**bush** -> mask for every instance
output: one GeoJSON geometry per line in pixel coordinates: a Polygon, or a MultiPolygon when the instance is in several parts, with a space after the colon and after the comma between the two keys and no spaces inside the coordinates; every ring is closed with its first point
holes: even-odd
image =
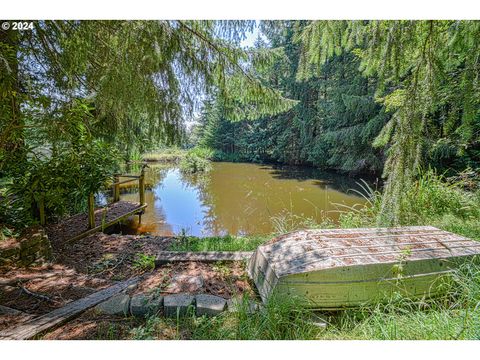
{"type": "Polygon", "coordinates": [[[12,182],[7,185],[6,201],[1,210],[9,223],[17,223],[21,222],[28,223],[34,221],[37,205],[42,197],[44,199],[45,209],[47,216],[60,216],[85,210],[88,194],[97,192],[105,183],[109,176],[116,168],[116,159],[111,147],[100,141],[92,141],[87,143],[79,145],[74,148],[69,147],[41,158],[33,157],[19,166],[16,172],[12,177],[12,182]]]}
{"type": "Polygon", "coordinates": [[[87,198],[89,193],[94,193],[101,189],[110,175],[117,169],[118,154],[109,144],[93,137],[91,129],[94,125],[96,120],[92,115],[92,109],[80,101],[60,111],[55,118],[49,120],[63,124],[58,129],[49,127],[36,129],[38,140],[30,143],[35,145],[25,145],[23,151],[25,155],[16,159],[12,157],[7,163],[5,176],[8,180],[2,185],[6,188],[5,199],[1,201],[0,213],[4,222],[16,225],[25,225],[34,221],[37,216],[37,205],[42,198],[44,202],[46,215],[52,217],[81,211],[86,209],[87,198]]]}
{"type": "Polygon", "coordinates": [[[249,160],[247,159],[242,159],[242,157],[237,153],[227,153],[220,150],[214,150],[212,160],[215,161],[237,162],[241,162],[243,160],[249,160]]]}
{"type": "Polygon", "coordinates": [[[180,163],[180,169],[185,172],[189,173],[204,172],[210,170],[211,166],[211,160],[213,156],[213,151],[207,148],[194,148],[189,150],[185,156],[180,163]]]}

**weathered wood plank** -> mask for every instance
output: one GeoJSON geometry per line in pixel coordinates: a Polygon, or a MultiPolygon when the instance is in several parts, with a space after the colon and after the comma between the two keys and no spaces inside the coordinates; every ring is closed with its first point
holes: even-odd
{"type": "MultiPolygon", "coordinates": [[[[311,232],[318,232],[327,235],[344,235],[361,233],[372,234],[390,234],[399,232],[401,233],[408,232],[431,231],[441,231],[441,230],[432,226],[403,226],[401,227],[390,227],[368,228],[349,228],[329,229],[325,229],[311,230],[311,232]]],[[[295,231],[291,233],[298,232],[295,231]]]]}
{"type": "Polygon", "coordinates": [[[94,293],[86,297],[72,302],[63,307],[46,314],[42,315],[13,328],[4,330],[0,332],[0,339],[21,340],[31,339],[40,334],[46,331],[57,327],[71,319],[78,316],[86,310],[111,297],[138,281],[138,278],[134,278],[121,282],[100,291],[94,293]]]}
{"type": "Polygon", "coordinates": [[[148,204],[144,204],[127,213],[124,214],[104,224],[97,226],[92,229],[90,229],[74,237],[67,240],[65,241],[70,242],[71,242],[82,239],[83,238],[93,234],[97,232],[103,231],[104,229],[109,227],[133,215],[144,211],[148,204]]]}
{"type": "Polygon", "coordinates": [[[156,267],[167,263],[176,262],[194,261],[201,262],[229,261],[239,261],[248,259],[252,256],[253,252],[214,252],[216,251],[208,252],[190,252],[168,251],[164,251],[159,253],[155,261],[156,267]]]}
{"type": "Polygon", "coordinates": [[[92,193],[90,193],[88,197],[88,219],[89,229],[91,229],[95,228],[95,219],[94,194],[92,193]]]}

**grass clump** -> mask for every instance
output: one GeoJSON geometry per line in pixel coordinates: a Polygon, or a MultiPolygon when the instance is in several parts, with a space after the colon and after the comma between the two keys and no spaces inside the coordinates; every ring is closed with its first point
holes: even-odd
{"type": "Polygon", "coordinates": [[[180,168],[183,172],[190,173],[205,172],[211,169],[211,160],[213,156],[213,152],[211,149],[205,148],[196,147],[188,151],[185,155],[180,162],[180,168]]]}
{"type": "Polygon", "coordinates": [[[146,320],[145,324],[131,330],[132,337],[136,339],[183,339],[206,340],[284,340],[307,339],[316,339],[323,330],[314,325],[309,321],[310,311],[300,307],[293,298],[271,298],[263,308],[253,313],[249,311],[248,297],[244,297],[236,312],[227,312],[215,317],[197,317],[193,314],[182,318],[164,318],[155,316],[146,320]]]}
{"type": "MultiPolygon", "coordinates": [[[[406,191],[402,204],[402,216],[399,225],[428,225],[439,226],[447,230],[455,228],[458,233],[463,234],[465,230],[476,238],[480,238],[480,231],[476,225],[480,218],[480,191],[466,191],[462,180],[452,182],[443,176],[430,169],[422,173],[412,187],[406,191]],[[473,229],[465,229],[465,227],[472,227],[473,229]]],[[[340,215],[340,226],[344,228],[368,226],[384,226],[377,220],[382,218],[382,195],[378,190],[374,190],[365,183],[361,195],[367,199],[367,205],[357,208],[349,207],[340,215]]]]}
{"type": "Polygon", "coordinates": [[[190,236],[179,236],[170,246],[170,250],[175,251],[254,251],[258,246],[267,241],[271,237],[267,236],[251,236],[243,237],[227,235],[222,237],[210,237],[202,238],[190,236]]]}
{"type": "Polygon", "coordinates": [[[141,253],[137,253],[134,260],[132,265],[135,269],[143,271],[150,271],[154,269],[155,267],[155,256],[153,255],[149,255],[141,253]]]}
{"type": "Polygon", "coordinates": [[[0,241],[2,241],[10,238],[14,238],[19,236],[19,232],[15,231],[16,230],[11,227],[8,227],[4,225],[0,224],[0,241]]]}
{"type": "Polygon", "coordinates": [[[323,222],[318,222],[313,218],[300,215],[294,213],[288,210],[285,210],[270,218],[274,230],[274,234],[284,234],[292,231],[304,229],[321,229],[332,228],[337,227],[335,223],[329,218],[324,218],[323,222]]]}

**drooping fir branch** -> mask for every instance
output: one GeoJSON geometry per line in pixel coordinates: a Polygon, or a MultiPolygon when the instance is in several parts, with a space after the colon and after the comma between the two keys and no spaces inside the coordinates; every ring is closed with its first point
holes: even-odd
{"type": "Polygon", "coordinates": [[[143,142],[145,138],[161,140],[175,137],[181,128],[184,117],[192,113],[200,106],[203,94],[213,87],[219,88],[227,99],[229,112],[234,118],[237,112],[247,112],[252,117],[272,113],[288,108],[292,104],[278,93],[265,87],[248,68],[249,54],[238,46],[238,42],[252,26],[252,22],[180,21],[38,21],[33,31],[22,33],[18,51],[22,65],[18,74],[12,75],[23,79],[29,90],[25,92],[24,103],[29,103],[27,110],[35,109],[35,119],[45,127],[52,123],[47,120],[56,114],[56,110],[67,106],[80,97],[90,101],[95,110],[95,116],[102,121],[97,124],[98,132],[102,137],[133,142],[143,142]]]}
{"type": "Polygon", "coordinates": [[[378,78],[377,97],[393,114],[392,118],[375,142],[378,146],[388,146],[388,157],[385,169],[386,183],[382,215],[380,221],[386,223],[401,223],[403,194],[414,179],[425,155],[426,128],[428,121],[434,121],[440,106],[446,102],[462,104],[462,123],[465,124],[478,113],[480,83],[478,81],[480,70],[480,44],[478,40],[480,33],[480,22],[476,21],[315,21],[309,23],[304,30],[297,38],[303,48],[298,79],[306,79],[314,75],[321,74],[323,64],[334,55],[346,51],[354,52],[360,60],[360,68],[365,75],[378,78]]]}

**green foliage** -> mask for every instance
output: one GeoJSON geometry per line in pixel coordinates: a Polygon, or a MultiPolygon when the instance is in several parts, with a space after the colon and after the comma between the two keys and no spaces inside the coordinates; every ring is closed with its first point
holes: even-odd
{"type": "Polygon", "coordinates": [[[162,339],[166,337],[170,339],[225,340],[274,340],[315,339],[322,330],[309,322],[310,311],[298,307],[298,302],[291,298],[273,298],[266,304],[265,308],[252,314],[249,312],[248,298],[244,297],[240,304],[238,312],[226,312],[219,316],[213,317],[197,317],[193,315],[178,319],[168,319],[157,317],[148,318],[144,325],[131,330],[131,335],[136,339],[162,339]]]}
{"type": "MultiPolygon", "coordinates": [[[[276,114],[293,106],[293,102],[282,97],[280,93],[262,85],[249,66],[250,59],[259,63],[267,61],[245,51],[237,45],[254,22],[242,21],[35,21],[33,31],[18,32],[13,30],[0,30],[0,176],[10,179],[12,185],[8,201],[14,202],[7,215],[9,219],[26,220],[40,197],[46,197],[49,215],[61,215],[68,211],[82,208],[83,195],[98,190],[108,175],[116,158],[112,153],[119,152],[125,160],[140,159],[140,154],[160,146],[178,143],[185,138],[184,118],[195,111],[202,96],[195,96],[214,88],[222,94],[227,114],[232,118],[238,113],[249,118],[267,114],[276,114]],[[19,218],[12,212],[16,209],[25,212],[19,218]]],[[[195,155],[189,168],[202,169],[207,165],[203,158],[195,155]]]]}
{"type": "Polygon", "coordinates": [[[360,59],[360,68],[365,76],[377,78],[376,97],[393,114],[375,142],[377,146],[389,146],[384,171],[387,177],[381,215],[383,222],[392,224],[401,222],[401,216],[405,213],[403,196],[417,176],[422,164],[432,160],[438,165],[445,166],[445,162],[455,162],[455,158],[464,157],[471,165],[473,154],[478,165],[478,144],[473,134],[478,134],[479,106],[480,102],[478,76],[480,44],[478,40],[480,32],[480,21],[424,21],[402,20],[390,21],[381,20],[377,21],[314,21],[309,23],[296,39],[302,44],[302,61],[298,75],[298,79],[307,79],[323,72],[324,65],[336,55],[351,51],[360,59]],[[450,149],[446,152],[445,142],[453,144],[457,151],[450,149]]]}
{"type": "MultiPolygon", "coordinates": [[[[438,175],[434,170],[430,169],[421,172],[418,179],[407,189],[402,199],[402,206],[405,211],[402,215],[400,225],[432,225],[467,236],[480,239],[480,229],[477,224],[480,217],[480,192],[464,191],[465,181],[457,178],[452,182],[447,180],[443,175],[438,175]]],[[[384,217],[380,216],[382,212],[383,197],[388,196],[364,185],[364,197],[369,200],[364,207],[356,208],[348,208],[340,215],[340,225],[345,228],[384,225],[381,221],[384,217]]]]}
{"type": "Polygon", "coordinates": [[[185,155],[187,151],[174,147],[170,147],[172,148],[167,148],[150,151],[145,153],[141,155],[141,160],[149,162],[156,162],[175,163],[179,162],[185,155]]]}
{"type": "Polygon", "coordinates": [[[211,160],[213,156],[213,152],[211,149],[199,147],[195,147],[187,152],[185,156],[181,159],[180,164],[180,169],[186,173],[190,173],[205,172],[210,170],[211,166],[210,160],[211,160]]]}
{"type": "Polygon", "coordinates": [[[142,253],[137,253],[134,260],[132,265],[135,269],[143,271],[150,271],[154,269],[155,267],[155,256],[142,253]]]}
{"type": "Polygon", "coordinates": [[[12,228],[2,225],[0,225],[0,241],[10,238],[18,237],[19,235],[19,233],[17,232],[12,228]]]}
{"type": "Polygon", "coordinates": [[[379,172],[383,166],[383,151],[374,149],[371,144],[388,118],[381,106],[372,99],[375,89],[375,79],[363,77],[358,69],[359,61],[349,54],[334,57],[324,68],[321,76],[306,81],[298,82],[296,76],[302,48],[292,40],[303,28],[303,22],[267,22],[261,27],[271,43],[268,51],[275,53],[281,52],[283,56],[275,56],[273,62],[256,70],[264,83],[286,94],[298,102],[290,111],[274,116],[264,117],[254,121],[247,120],[231,122],[225,112],[224,102],[220,94],[214,94],[205,102],[201,118],[200,144],[211,147],[217,151],[215,158],[219,160],[261,162],[273,161],[291,164],[305,164],[323,168],[335,169],[347,172],[379,172]]]}
{"type": "Polygon", "coordinates": [[[42,141],[43,146],[31,147],[25,145],[24,149],[27,156],[24,161],[9,164],[9,171],[13,180],[6,184],[7,190],[4,203],[1,209],[3,217],[9,222],[17,225],[33,221],[37,215],[39,203],[44,202],[47,216],[59,216],[80,211],[86,209],[86,201],[88,194],[95,193],[103,187],[111,174],[117,169],[116,154],[110,145],[98,139],[93,138],[90,130],[95,121],[90,112],[90,108],[80,101],[73,106],[68,108],[50,122],[58,122],[59,128],[44,128],[37,130],[36,138],[42,141]]]}
{"type": "Polygon", "coordinates": [[[271,217],[270,220],[272,222],[274,233],[278,235],[287,233],[292,231],[304,229],[323,228],[330,228],[334,226],[334,223],[328,218],[324,219],[321,223],[317,223],[315,219],[308,217],[303,216],[296,214],[286,209],[279,214],[271,217]]]}
{"type": "Polygon", "coordinates": [[[447,183],[444,177],[436,174],[432,169],[424,172],[414,184],[413,188],[405,195],[405,212],[403,222],[411,224],[420,223],[426,223],[429,219],[441,217],[447,215],[451,215],[458,218],[466,220],[480,217],[480,200],[478,195],[462,190],[461,183],[447,183]]]}
{"type": "Polygon", "coordinates": [[[170,246],[170,249],[174,251],[253,251],[260,245],[265,242],[271,237],[267,236],[253,236],[243,237],[227,235],[223,237],[208,237],[202,238],[186,236],[177,238],[170,246]]]}

